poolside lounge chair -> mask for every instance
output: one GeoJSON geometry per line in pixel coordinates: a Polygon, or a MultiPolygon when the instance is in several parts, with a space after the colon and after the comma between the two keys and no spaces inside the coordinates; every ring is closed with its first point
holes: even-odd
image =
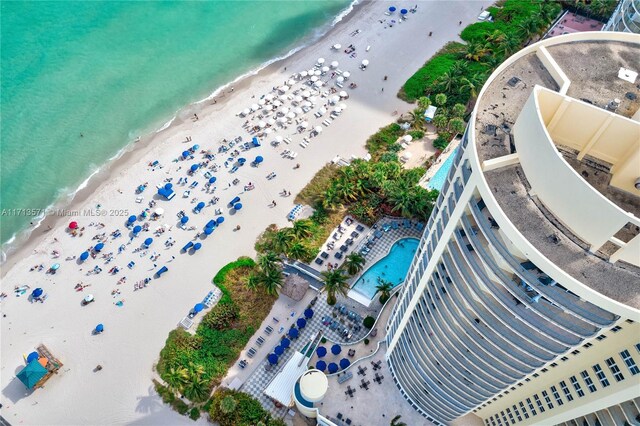
{"type": "Polygon", "coordinates": [[[400,227],[399,226],[398,222],[395,221],[391,223],[391,228],[395,230],[396,230],[400,227]]]}

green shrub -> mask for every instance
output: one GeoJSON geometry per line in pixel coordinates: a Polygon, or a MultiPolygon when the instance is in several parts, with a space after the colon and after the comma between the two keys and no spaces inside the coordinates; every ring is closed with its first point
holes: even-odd
{"type": "Polygon", "coordinates": [[[199,419],[201,415],[200,410],[194,407],[189,412],[189,418],[195,421],[199,419]]]}
{"type": "Polygon", "coordinates": [[[414,140],[422,139],[424,136],[424,132],[419,130],[409,131],[409,135],[411,135],[414,140]]]}
{"type": "Polygon", "coordinates": [[[382,155],[379,160],[381,162],[395,162],[399,161],[398,156],[395,152],[387,152],[382,155]]]}
{"type": "Polygon", "coordinates": [[[363,323],[364,327],[368,328],[366,329],[371,329],[375,323],[375,318],[371,316],[366,316],[368,317],[364,318],[363,323]]]}
{"type": "Polygon", "coordinates": [[[189,411],[189,407],[185,402],[178,398],[177,398],[172,402],[172,406],[179,414],[184,415],[189,411]]]}
{"type": "Polygon", "coordinates": [[[364,342],[365,345],[368,345],[370,342],[371,341],[367,338],[365,338],[363,342],[364,342]]]}
{"type": "Polygon", "coordinates": [[[379,298],[379,302],[383,305],[387,302],[390,297],[388,296],[385,297],[385,295],[381,295],[379,298]]]}
{"type": "Polygon", "coordinates": [[[427,61],[424,66],[411,76],[403,86],[399,94],[400,97],[408,102],[415,102],[419,97],[427,95],[425,89],[441,76],[449,71],[458,58],[456,54],[450,53],[437,54],[427,61]]]}
{"type": "Polygon", "coordinates": [[[327,342],[327,339],[324,337],[321,338],[321,343],[324,344],[327,342]]]}
{"type": "Polygon", "coordinates": [[[366,142],[366,148],[373,158],[377,160],[384,152],[388,150],[390,146],[394,145],[398,139],[400,137],[404,134],[404,130],[396,122],[382,128],[368,139],[366,142]]]}
{"type": "Polygon", "coordinates": [[[449,140],[444,138],[443,136],[439,135],[433,142],[433,146],[437,149],[442,151],[443,150],[448,146],[449,140]]]}
{"type": "Polygon", "coordinates": [[[223,426],[251,426],[256,425],[261,422],[268,426],[285,426],[284,422],[279,419],[274,419],[268,411],[263,408],[259,402],[246,393],[224,389],[218,389],[214,394],[212,398],[213,401],[209,410],[209,414],[212,420],[223,426]],[[222,409],[221,402],[226,398],[231,398],[236,402],[234,410],[222,409]]]}

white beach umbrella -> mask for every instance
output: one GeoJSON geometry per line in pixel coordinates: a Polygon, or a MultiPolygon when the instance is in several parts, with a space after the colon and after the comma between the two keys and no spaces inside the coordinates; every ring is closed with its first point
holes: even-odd
{"type": "Polygon", "coordinates": [[[311,68],[313,69],[309,69],[308,71],[308,75],[310,76],[314,75],[315,71],[315,69],[311,68]]]}
{"type": "Polygon", "coordinates": [[[269,101],[273,100],[274,96],[274,95],[270,93],[266,95],[265,94],[264,100],[265,98],[268,102],[269,101]]]}
{"type": "Polygon", "coordinates": [[[342,109],[338,107],[337,106],[334,110],[334,111],[336,114],[340,114],[342,111],[342,109]]]}
{"type": "Polygon", "coordinates": [[[330,68],[326,66],[323,66],[321,69],[322,72],[324,73],[328,72],[330,68]]]}
{"type": "Polygon", "coordinates": [[[412,153],[408,151],[407,151],[403,153],[401,157],[405,159],[406,160],[410,159],[412,157],[412,153]]]}
{"type": "Polygon", "coordinates": [[[345,81],[344,77],[340,76],[336,79],[337,82],[342,83],[345,81]]]}
{"type": "Polygon", "coordinates": [[[277,108],[281,106],[282,104],[279,100],[275,100],[272,105],[277,108]]]}
{"type": "Polygon", "coordinates": [[[284,123],[288,120],[284,117],[279,117],[277,120],[277,122],[282,123],[284,123]]]}
{"type": "Polygon", "coordinates": [[[279,90],[282,94],[283,93],[287,92],[289,89],[290,88],[286,85],[284,85],[279,88],[279,90]]]}
{"type": "Polygon", "coordinates": [[[403,138],[404,141],[407,142],[411,142],[413,138],[412,137],[411,135],[405,135],[403,138]]]}
{"type": "Polygon", "coordinates": [[[334,44],[333,47],[333,49],[337,50],[341,49],[342,45],[341,47],[341,44],[334,44]]]}
{"type": "Polygon", "coordinates": [[[258,104],[255,104],[255,103],[251,105],[251,110],[253,111],[257,111],[259,108],[258,104]]]}
{"type": "Polygon", "coordinates": [[[274,131],[273,130],[272,128],[268,128],[265,130],[265,134],[270,134],[274,131]]]}
{"type": "Polygon", "coordinates": [[[334,69],[338,67],[339,63],[338,61],[335,61],[331,62],[331,68],[335,68],[334,69]]]}
{"type": "Polygon", "coordinates": [[[296,113],[292,112],[289,112],[287,115],[288,118],[292,119],[296,117],[296,113]]]}
{"type": "Polygon", "coordinates": [[[302,93],[302,97],[305,98],[309,98],[311,96],[311,92],[308,90],[304,90],[302,93]]]}
{"type": "Polygon", "coordinates": [[[324,58],[319,58],[317,61],[317,63],[321,65],[324,64],[325,60],[324,58]]]}
{"type": "Polygon", "coordinates": [[[349,96],[348,95],[346,91],[341,91],[340,90],[339,95],[341,98],[345,98],[349,96]]]}
{"type": "Polygon", "coordinates": [[[314,103],[316,100],[317,99],[316,96],[309,96],[308,99],[309,102],[314,103]]]}
{"type": "Polygon", "coordinates": [[[242,113],[243,115],[247,115],[251,112],[249,108],[247,108],[243,110],[242,113]]]}
{"type": "Polygon", "coordinates": [[[286,95],[281,95],[280,94],[279,99],[281,102],[286,102],[288,99],[286,95]]]}
{"type": "Polygon", "coordinates": [[[349,73],[351,72],[345,71],[342,75],[345,79],[345,80],[349,78],[351,74],[349,73]]]}
{"type": "Polygon", "coordinates": [[[275,119],[271,118],[268,118],[270,119],[266,122],[270,125],[274,125],[276,123],[275,119]]]}
{"type": "Polygon", "coordinates": [[[367,66],[369,65],[369,61],[365,59],[366,60],[364,60],[361,62],[363,66],[367,66]]]}
{"type": "Polygon", "coordinates": [[[162,208],[156,208],[154,212],[156,215],[161,216],[164,214],[164,209],[162,208]]]}
{"type": "Polygon", "coordinates": [[[344,110],[347,108],[347,105],[344,103],[340,103],[339,105],[339,109],[340,107],[343,111],[344,110]]]}
{"type": "Polygon", "coordinates": [[[297,102],[301,102],[303,101],[303,97],[299,95],[295,96],[294,100],[297,102]]]}
{"type": "Polygon", "coordinates": [[[312,105],[312,103],[308,101],[304,101],[302,104],[303,107],[311,107],[312,105]]]}
{"type": "Polygon", "coordinates": [[[323,107],[321,107],[320,109],[319,107],[319,111],[321,114],[325,114],[327,111],[327,109],[323,107]]]}
{"type": "Polygon", "coordinates": [[[280,143],[283,142],[283,137],[281,136],[276,136],[275,139],[275,141],[280,143]]]}
{"type": "Polygon", "coordinates": [[[308,122],[304,121],[301,124],[300,122],[300,127],[305,128],[309,127],[308,126],[308,122]]]}
{"type": "Polygon", "coordinates": [[[300,77],[307,77],[308,73],[307,71],[303,71],[300,73],[300,77]]]}
{"type": "Polygon", "coordinates": [[[296,83],[295,82],[293,79],[289,79],[288,81],[287,79],[287,85],[292,86],[296,83]]]}
{"type": "Polygon", "coordinates": [[[340,99],[339,96],[335,95],[333,96],[331,96],[330,100],[329,100],[331,104],[335,104],[335,103],[339,102],[340,99]]]}
{"type": "Polygon", "coordinates": [[[266,100],[264,99],[260,99],[258,102],[259,105],[264,105],[266,104],[266,100]]]}
{"type": "Polygon", "coordinates": [[[299,115],[304,113],[303,109],[300,107],[296,107],[293,111],[297,114],[299,115]]]}
{"type": "Polygon", "coordinates": [[[314,74],[315,76],[319,76],[323,73],[319,70],[315,70],[317,71],[314,71],[314,74]]]}
{"type": "Polygon", "coordinates": [[[285,106],[286,107],[281,108],[281,111],[280,112],[284,115],[286,115],[290,110],[289,108],[285,106]]]}
{"type": "Polygon", "coordinates": [[[319,78],[318,77],[314,75],[314,76],[311,77],[310,81],[314,82],[318,81],[319,78]]]}
{"type": "Polygon", "coordinates": [[[321,126],[317,126],[313,129],[318,133],[321,133],[322,131],[323,130],[321,126]]]}
{"type": "Polygon", "coordinates": [[[325,84],[321,81],[318,81],[314,82],[314,87],[317,87],[318,88],[323,86],[325,84]]]}
{"type": "Polygon", "coordinates": [[[259,121],[258,125],[261,129],[262,128],[266,127],[266,122],[262,121],[259,121]]]}

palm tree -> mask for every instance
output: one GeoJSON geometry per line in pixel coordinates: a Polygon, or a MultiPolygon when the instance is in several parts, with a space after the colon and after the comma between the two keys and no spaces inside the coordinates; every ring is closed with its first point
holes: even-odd
{"type": "Polygon", "coordinates": [[[210,381],[205,378],[201,376],[193,376],[185,386],[183,390],[184,396],[188,399],[193,402],[200,402],[206,400],[210,392],[210,381]]]}
{"type": "Polygon", "coordinates": [[[440,89],[447,92],[451,92],[458,82],[459,76],[452,71],[443,73],[437,80],[437,83],[440,89]]]}
{"type": "Polygon", "coordinates": [[[270,270],[264,271],[258,275],[260,283],[267,293],[271,295],[276,295],[279,288],[282,287],[283,281],[283,276],[281,270],[270,270]]]}
{"type": "Polygon", "coordinates": [[[278,253],[285,253],[292,243],[291,228],[284,228],[277,231],[273,236],[272,240],[273,250],[278,253]]]}
{"type": "Polygon", "coordinates": [[[178,368],[171,367],[163,376],[163,378],[167,384],[169,388],[177,392],[181,392],[183,387],[188,380],[189,376],[187,369],[183,367],[176,367],[178,368]]]}
{"type": "Polygon", "coordinates": [[[451,112],[452,116],[460,118],[463,117],[466,112],[466,106],[462,104],[458,103],[457,103],[452,107],[451,112]]]}
{"type": "Polygon", "coordinates": [[[254,290],[260,285],[260,276],[253,273],[252,273],[247,276],[245,284],[249,289],[254,290]]]}
{"type": "Polygon", "coordinates": [[[436,129],[440,131],[446,129],[446,128],[448,124],[448,119],[445,115],[441,114],[437,114],[432,121],[432,123],[436,128],[436,129]]]}
{"type": "Polygon", "coordinates": [[[297,239],[307,238],[313,235],[312,229],[313,231],[313,225],[311,221],[306,219],[301,220],[294,221],[292,233],[297,239]]]}
{"type": "Polygon", "coordinates": [[[302,242],[294,242],[288,250],[286,254],[289,258],[294,259],[303,260],[308,257],[311,253],[310,248],[302,242]]]}
{"type": "Polygon", "coordinates": [[[262,271],[266,271],[269,270],[276,269],[280,266],[281,260],[275,252],[269,251],[259,256],[258,255],[257,264],[262,271]]]}
{"type": "Polygon", "coordinates": [[[455,134],[459,134],[464,132],[466,125],[464,121],[460,118],[453,118],[449,121],[448,125],[448,129],[451,133],[455,134]]]}
{"type": "Polygon", "coordinates": [[[418,97],[417,104],[422,110],[426,110],[431,104],[431,101],[429,97],[424,96],[419,98],[418,97]]]}
{"type": "Polygon", "coordinates": [[[435,96],[435,104],[439,106],[440,107],[444,106],[447,102],[447,97],[444,93],[440,93],[435,96]]]}
{"type": "Polygon", "coordinates": [[[345,257],[345,261],[342,268],[345,268],[349,275],[354,275],[362,270],[367,260],[360,254],[356,252],[353,252],[345,257]]]}
{"type": "Polygon", "coordinates": [[[385,187],[385,193],[387,196],[387,201],[392,207],[392,211],[400,211],[402,215],[408,217],[412,216],[413,199],[412,194],[415,190],[415,186],[406,180],[404,179],[391,182],[385,187]]]}
{"type": "Polygon", "coordinates": [[[391,421],[390,426],[407,426],[407,424],[403,422],[400,421],[401,415],[396,415],[391,421]]]}
{"type": "Polygon", "coordinates": [[[237,406],[237,402],[232,395],[226,395],[220,402],[219,407],[221,411],[225,414],[230,414],[235,411],[235,410],[237,406]]]}
{"type": "Polygon", "coordinates": [[[321,273],[322,279],[324,283],[324,289],[327,293],[327,303],[333,306],[336,302],[336,295],[341,295],[346,296],[350,288],[350,287],[347,281],[347,277],[340,268],[329,271],[325,271],[321,273]]]}
{"type": "Polygon", "coordinates": [[[518,27],[519,32],[522,38],[526,40],[525,45],[529,44],[532,36],[536,34],[539,30],[540,26],[540,22],[536,16],[531,15],[520,23],[518,27]]]}
{"type": "Polygon", "coordinates": [[[391,292],[395,286],[389,281],[384,280],[379,277],[376,287],[376,291],[373,296],[380,294],[379,301],[383,304],[390,298],[391,292]]]}
{"type": "Polygon", "coordinates": [[[468,64],[467,62],[462,60],[457,60],[452,66],[450,70],[451,73],[455,76],[461,76],[467,73],[468,68],[468,64]]]}

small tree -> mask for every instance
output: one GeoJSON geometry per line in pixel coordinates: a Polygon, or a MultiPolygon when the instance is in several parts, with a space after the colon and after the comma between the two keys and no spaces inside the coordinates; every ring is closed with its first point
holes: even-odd
{"type": "Polygon", "coordinates": [[[439,130],[443,130],[447,128],[448,122],[448,117],[442,114],[437,114],[434,118],[432,122],[435,127],[439,130]]]}
{"type": "Polygon", "coordinates": [[[442,136],[440,134],[433,142],[433,146],[437,149],[442,151],[443,150],[448,146],[449,141],[442,136]]]}
{"type": "Polygon", "coordinates": [[[425,110],[431,105],[431,101],[429,97],[424,96],[419,98],[418,97],[417,103],[418,107],[423,110],[425,110]]]}
{"type": "Polygon", "coordinates": [[[363,323],[364,327],[368,328],[366,329],[371,329],[375,323],[375,318],[374,318],[371,316],[366,316],[368,317],[364,318],[363,323]]]}
{"type": "Polygon", "coordinates": [[[385,302],[390,298],[390,294],[394,286],[391,282],[378,278],[378,283],[376,286],[376,290],[375,295],[380,294],[379,302],[384,305],[385,302]]]}
{"type": "Polygon", "coordinates": [[[466,112],[466,106],[462,104],[458,103],[457,103],[451,108],[451,113],[453,117],[462,118],[466,112]]]}
{"type": "Polygon", "coordinates": [[[231,414],[236,409],[237,405],[237,401],[230,395],[226,395],[220,402],[220,410],[225,414],[231,414]]]}
{"type": "Polygon", "coordinates": [[[346,256],[343,266],[346,270],[348,274],[353,276],[362,270],[367,260],[361,254],[356,252],[353,252],[346,256]]]}
{"type": "Polygon", "coordinates": [[[440,93],[435,96],[435,104],[440,107],[444,106],[447,102],[447,97],[444,93],[440,93]]]}
{"type": "Polygon", "coordinates": [[[463,133],[466,127],[464,120],[460,118],[453,118],[449,121],[448,126],[448,130],[455,134],[458,134],[463,133]]]}

